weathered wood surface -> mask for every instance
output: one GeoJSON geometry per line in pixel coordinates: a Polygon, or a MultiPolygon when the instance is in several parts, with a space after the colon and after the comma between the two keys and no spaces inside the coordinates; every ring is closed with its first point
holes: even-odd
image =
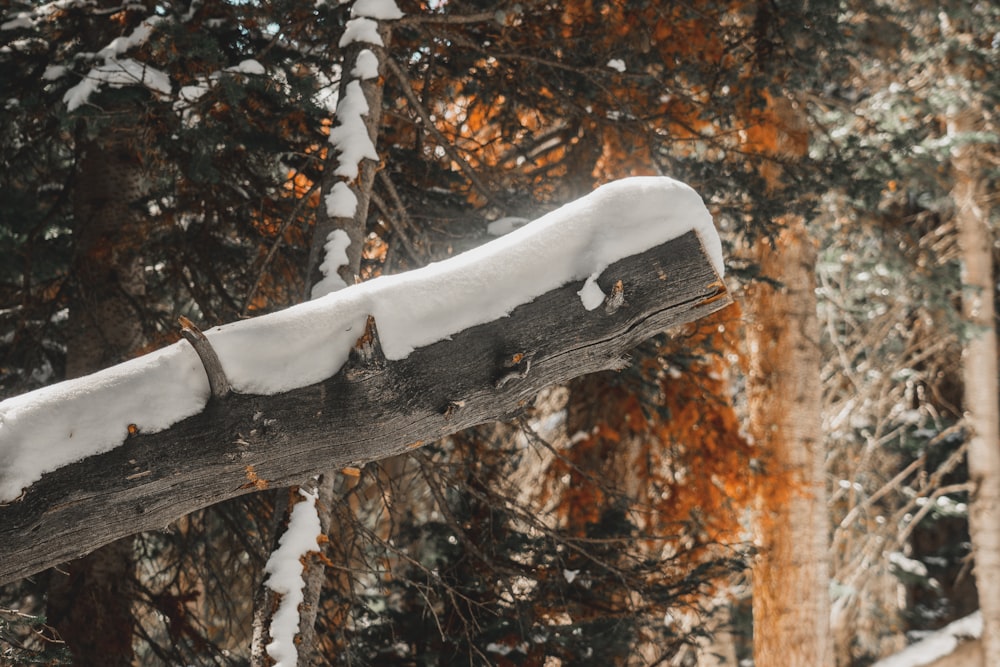
{"type": "Polygon", "coordinates": [[[721,309],[732,300],[709,262],[695,233],[689,234],[606,268],[598,282],[609,297],[606,307],[587,312],[576,293],[583,283],[568,284],[514,310],[508,317],[463,331],[449,339],[414,351],[405,359],[390,362],[377,354],[355,354],[338,374],[323,382],[275,396],[230,394],[223,399],[212,399],[204,411],[159,433],[134,435],[121,447],[47,473],[16,502],[0,505],[0,583],[22,578],[138,531],[165,529],[173,521],[195,510],[256,490],[254,478],[275,487],[297,484],[320,472],[382,459],[477,424],[502,419],[517,412],[540,389],[587,373],[621,367],[627,351],[651,336],[721,309]],[[614,297],[614,285],[622,282],[624,300],[614,297]]]}

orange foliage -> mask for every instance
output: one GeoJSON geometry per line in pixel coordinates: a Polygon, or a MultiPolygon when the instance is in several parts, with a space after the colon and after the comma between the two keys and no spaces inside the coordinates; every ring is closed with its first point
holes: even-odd
{"type": "MultiPolygon", "coordinates": [[[[763,167],[768,182],[778,182],[780,159],[789,141],[799,142],[802,129],[786,124],[778,135],[770,114],[777,106],[767,97],[763,113],[754,52],[759,4],[738,0],[693,6],[681,3],[647,3],[642,8],[626,0],[580,0],[537,11],[531,22],[513,24],[496,39],[496,50],[485,51],[468,70],[475,83],[467,86],[463,78],[437,80],[430,78],[412,82],[422,98],[442,100],[432,110],[438,130],[453,143],[469,166],[481,173],[503,170],[502,180],[513,178],[541,199],[558,192],[557,180],[602,182],[623,176],[656,173],[654,154],[667,142],[673,155],[715,153],[733,149],[767,158],[763,167]],[[521,65],[555,73],[551,80],[533,79],[530,100],[506,88],[484,87],[482,81],[515,77],[521,65]],[[615,74],[602,59],[609,56],[627,60],[629,52],[641,53],[643,66],[615,74]],[[567,103],[562,74],[587,80],[577,103],[567,103]],[[584,51],[602,55],[596,63],[566,59],[563,54],[579,54],[584,43],[584,51]],[[718,116],[720,95],[734,105],[733,112],[718,116]],[[538,43],[552,44],[548,54],[539,54],[538,43]],[[650,88],[649,79],[665,82],[661,89],[650,88]]],[[[436,151],[429,136],[421,145],[428,159],[446,159],[436,151]]],[[[474,205],[484,205],[481,194],[470,188],[465,194],[474,205]]],[[[399,125],[394,131],[412,135],[412,126],[399,125]]],[[[449,155],[450,169],[460,170],[449,155]]]]}
{"type": "Polygon", "coordinates": [[[700,539],[731,543],[743,540],[741,518],[754,497],[750,462],[755,453],[741,433],[740,424],[730,396],[729,371],[740,350],[738,306],[734,305],[689,326],[659,349],[660,356],[646,358],[641,367],[641,388],[622,383],[609,384],[604,376],[594,376],[577,382],[577,399],[585,405],[569,407],[581,411],[580,423],[594,425],[546,471],[557,488],[562,486],[556,513],[567,528],[581,531],[598,520],[600,510],[608,505],[610,488],[624,489],[633,498],[633,521],[642,532],[654,539],[647,544],[653,549],[656,541],[682,524],[693,521],[700,539]],[[676,357],[685,368],[666,367],[662,360],[676,357]]]}
{"type": "Polygon", "coordinates": [[[800,158],[808,153],[809,129],[803,114],[794,102],[785,98],[776,97],[766,90],[764,94],[765,106],[761,109],[755,109],[749,112],[746,126],[739,134],[741,149],[747,152],[765,156],[771,159],[761,164],[761,172],[769,188],[778,189],[781,184],[781,160],[785,158],[800,158]]]}

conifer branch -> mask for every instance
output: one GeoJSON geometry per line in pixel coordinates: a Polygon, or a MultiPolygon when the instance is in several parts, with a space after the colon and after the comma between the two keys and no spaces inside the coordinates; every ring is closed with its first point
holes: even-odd
{"type": "Polygon", "coordinates": [[[436,126],[429,113],[419,99],[407,74],[392,58],[387,58],[386,63],[388,68],[397,79],[409,104],[421,119],[422,125],[438,142],[441,147],[446,153],[459,167],[469,181],[479,193],[492,204],[504,208],[506,207],[499,201],[472,167],[458,152],[453,145],[441,132],[436,126]]]}

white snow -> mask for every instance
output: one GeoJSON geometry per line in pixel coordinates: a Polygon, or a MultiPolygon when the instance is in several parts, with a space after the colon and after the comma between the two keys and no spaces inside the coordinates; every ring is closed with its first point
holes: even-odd
{"type": "Polygon", "coordinates": [[[99,81],[96,77],[92,77],[88,74],[79,83],[67,90],[63,97],[63,102],[67,104],[68,111],[72,111],[87,102],[90,96],[99,89],[99,81]]]}
{"type": "MultiPolygon", "coordinates": [[[[113,87],[121,87],[131,85],[143,85],[153,91],[167,96],[171,91],[169,76],[163,72],[130,58],[123,59],[112,59],[105,64],[91,69],[86,78],[95,84],[105,83],[113,87]]],[[[72,90],[67,92],[67,97],[71,97],[72,90]]]]}
{"type": "Polygon", "coordinates": [[[489,223],[487,227],[487,233],[491,236],[501,236],[505,235],[529,222],[528,218],[509,216],[503,217],[489,223]]]}
{"type": "Polygon", "coordinates": [[[242,61],[236,66],[227,68],[223,71],[238,73],[256,75],[262,75],[266,74],[266,70],[260,62],[254,59],[247,59],[242,61]]]}
{"type": "Polygon", "coordinates": [[[511,653],[516,648],[507,645],[495,642],[489,642],[485,648],[486,652],[494,653],[505,656],[511,653]]]}
{"type": "Polygon", "coordinates": [[[42,75],[42,79],[48,81],[56,80],[66,74],[67,70],[66,66],[56,65],[47,66],[42,75]]]}
{"type": "Polygon", "coordinates": [[[191,104],[195,102],[211,90],[208,83],[199,83],[181,87],[178,96],[178,102],[174,104],[176,108],[181,108],[186,104],[191,104]]]}
{"type": "Polygon", "coordinates": [[[352,43],[359,42],[369,43],[378,46],[384,46],[383,40],[378,33],[378,23],[374,20],[364,17],[360,17],[349,20],[339,42],[339,47],[343,48],[352,43]]]}
{"type": "Polygon", "coordinates": [[[615,58],[611,59],[607,62],[607,67],[608,67],[622,73],[626,72],[626,65],[624,60],[615,58]]]}
{"type": "Polygon", "coordinates": [[[909,646],[902,651],[877,662],[871,667],[923,667],[951,654],[955,651],[962,640],[975,639],[980,637],[982,633],[982,614],[978,611],[956,621],[909,646]]]}
{"type": "Polygon", "coordinates": [[[268,588],[282,596],[279,605],[272,618],[270,628],[271,642],[264,648],[275,663],[275,667],[294,667],[298,660],[297,646],[294,640],[299,628],[298,607],[304,599],[303,589],[305,585],[302,575],[304,567],[301,558],[311,551],[316,551],[318,547],[317,537],[322,532],[318,514],[315,507],[316,495],[300,489],[303,500],[296,503],[291,513],[287,530],[279,539],[279,547],[272,552],[265,566],[265,571],[269,576],[264,583],[268,588]]]}
{"type": "MultiPolygon", "coordinates": [[[[192,106],[215,86],[224,77],[230,75],[248,75],[261,76],[267,74],[266,68],[258,61],[254,59],[245,59],[238,64],[209,74],[195,77],[194,83],[180,87],[173,105],[174,111],[180,115],[188,126],[196,124],[200,120],[200,116],[192,111],[192,106]]],[[[280,79],[276,75],[274,79],[280,79]]]]}
{"type": "Polygon", "coordinates": [[[104,452],[120,445],[126,438],[131,423],[141,431],[155,432],[202,410],[209,395],[209,386],[201,363],[191,346],[174,345],[77,380],[64,382],[0,402],[0,500],[16,497],[21,489],[39,478],[43,472],[53,470],[91,454],[104,452]]]}
{"type": "Polygon", "coordinates": [[[357,203],[357,197],[346,182],[341,181],[334,184],[330,192],[325,199],[326,211],[328,216],[332,218],[342,217],[343,218],[353,218],[356,211],[357,203]]]}
{"type": "Polygon", "coordinates": [[[351,9],[352,16],[357,17],[366,17],[381,20],[393,20],[401,18],[404,14],[398,7],[394,0],[356,0],[351,9]]]}
{"type": "Polygon", "coordinates": [[[150,37],[156,24],[160,23],[164,18],[157,16],[152,16],[141,23],[133,31],[130,35],[115,38],[109,44],[99,51],[97,55],[106,58],[113,58],[123,54],[132,48],[143,45],[150,37]]]}
{"type": "Polygon", "coordinates": [[[898,571],[920,577],[924,577],[928,576],[928,571],[924,563],[910,558],[900,552],[896,551],[888,554],[887,559],[898,571]]]}
{"type": "Polygon", "coordinates": [[[33,28],[35,24],[30,14],[24,12],[20,12],[12,19],[0,24],[0,31],[20,29],[29,29],[33,28]]]}
{"type": "Polygon", "coordinates": [[[359,81],[354,80],[347,84],[343,98],[338,101],[336,115],[338,124],[330,130],[329,142],[338,153],[338,165],[334,173],[350,180],[357,178],[359,164],[364,157],[378,162],[378,154],[369,136],[362,117],[370,111],[359,81]]]}
{"type": "MultiPolygon", "coordinates": [[[[276,313],[225,325],[205,331],[235,392],[273,394],[320,382],[334,375],[343,365],[371,315],[375,318],[384,354],[390,361],[405,358],[412,350],[440,341],[468,328],[504,317],[516,307],[563,285],[601,274],[608,265],[666,242],[691,230],[696,230],[717,273],[723,274],[721,242],[701,198],[688,186],[667,177],[636,177],[613,182],[481,247],[410,272],[374,279],[276,313]]],[[[209,386],[197,357],[186,341],[181,342],[97,374],[53,385],[0,403],[0,500],[13,498],[48,471],[123,443],[130,423],[145,431],[157,431],[200,411],[208,400],[209,386]]]]}
{"type": "Polygon", "coordinates": [[[90,96],[99,90],[103,83],[117,88],[137,85],[142,86],[159,95],[166,96],[171,93],[171,82],[168,74],[131,58],[118,58],[130,49],[142,45],[148,40],[156,25],[163,18],[154,16],[144,21],[128,36],[117,37],[95,54],[90,55],[96,59],[103,60],[103,64],[93,67],[78,84],[66,91],[63,98],[68,110],[72,111],[88,101],[90,96]]]}
{"type": "Polygon", "coordinates": [[[319,268],[324,278],[315,284],[311,291],[311,297],[315,299],[344,288],[348,286],[337,272],[340,267],[348,264],[346,249],[350,244],[350,240],[346,232],[341,229],[335,229],[328,235],[324,250],[324,259],[319,268]]]}
{"type": "Polygon", "coordinates": [[[599,272],[590,275],[585,282],[583,287],[577,293],[580,297],[585,309],[589,311],[593,310],[600,306],[604,301],[606,296],[596,281],[600,274],[599,272]]]}
{"type": "Polygon", "coordinates": [[[355,65],[350,74],[354,77],[363,80],[369,80],[379,77],[378,70],[379,63],[376,55],[370,49],[364,49],[358,54],[355,65]]]}

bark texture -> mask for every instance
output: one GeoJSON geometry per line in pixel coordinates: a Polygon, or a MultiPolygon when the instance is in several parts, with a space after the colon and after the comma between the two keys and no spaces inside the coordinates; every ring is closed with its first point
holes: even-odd
{"type": "MultiPolygon", "coordinates": [[[[341,279],[349,286],[360,277],[362,254],[367,233],[367,220],[378,163],[364,158],[358,166],[358,177],[350,186],[358,202],[353,217],[330,217],[322,206],[312,241],[309,272],[314,282],[319,279],[318,263],[322,260],[328,235],[337,228],[347,232],[350,243],[346,250],[347,263],[337,269],[341,279]]],[[[342,77],[339,93],[341,102],[347,98],[347,86],[354,80],[359,83],[369,111],[364,117],[365,129],[372,146],[378,146],[378,133],[382,120],[383,81],[387,51],[391,38],[391,29],[385,21],[378,21],[378,32],[384,46],[363,42],[349,44],[345,50],[342,71],[351,75],[342,77]],[[360,79],[353,76],[360,64],[360,58],[365,52],[374,54],[378,61],[378,78],[360,79]]],[[[327,569],[323,558],[310,558],[305,562],[303,572],[303,600],[299,610],[299,664],[324,664],[316,639],[315,622],[324,585],[327,579],[327,569]]],[[[323,535],[334,533],[341,546],[353,543],[352,511],[340,499],[350,482],[336,470],[330,470],[316,478],[315,487],[317,494],[316,508],[323,535]]],[[[327,160],[321,191],[324,201],[340,178],[334,174],[337,159],[327,160]]],[[[352,566],[350,548],[344,548],[345,557],[336,563],[344,569],[336,579],[346,594],[351,579],[342,573],[352,566]]]]}
{"type": "Polygon", "coordinates": [[[598,281],[607,294],[619,279],[624,284],[624,304],[616,309],[585,311],[577,294],[583,283],[570,283],[517,308],[506,318],[465,330],[449,339],[416,350],[403,360],[389,361],[378,354],[356,354],[339,373],[322,383],[270,397],[231,393],[223,400],[212,400],[203,412],[159,433],[137,433],[120,447],[54,471],[29,488],[21,500],[0,507],[0,583],[22,577],[140,530],[161,529],[188,512],[268,486],[289,486],[326,470],[382,459],[471,426],[515,415],[541,388],[591,372],[622,367],[624,353],[648,337],[719,310],[731,301],[694,232],[675,240],[611,265],[598,281]]]}
{"type": "MultiPolygon", "coordinates": [[[[364,158],[358,166],[358,177],[348,185],[357,199],[356,215],[349,217],[339,217],[329,216],[324,205],[319,206],[318,219],[310,251],[309,266],[311,279],[307,282],[309,289],[323,277],[317,269],[323,260],[324,246],[328,235],[335,230],[342,229],[347,233],[350,243],[346,250],[348,263],[339,268],[338,273],[347,285],[353,285],[358,274],[367,231],[366,224],[374,180],[379,164],[364,158]]],[[[378,132],[382,119],[383,78],[385,68],[386,50],[391,38],[391,30],[385,23],[380,21],[378,31],[385,46],[379,46],[366,42],[356,42],[348,45],[345,50],[343,69],[345,73],[339,88],[339,100],[344,100],[347,94],[346,87],[353,82],[359,82],[369,110],[363,117],[366,131],[373,145],[377,145],[378,132]],[[358,58],[362,51],[369,51],[375,54],[379,63],[379,77],[372,79],[360,80],[351,75],[358,63],[358,58]]],[[[321,194],[324,202],[336,183],[343,179],[334,173],[338,165],[335,154],[327,160],[322,182],[321,194]]]]}
{"type": "MultiPolygon", "coordinates": [[[[141,240],[146,237],[143,219],[136,212],[135,204],[144,193],[145,179],[128,131],[120,130],[114,137],[88,146],[80,163],[74,204],[75,230],[77,240],[67,356],[67,378],[78,377],[120,362],[134,353],[143,341],[142,319],[134,305],[144,291],[143,270],[140,250],[141,240]]],[[[134,617],[132,607],[135,567],[132,538],[124,538],[50,572],[48,596],[48,618],[72,652],[76,665],[131,666],[134,617]]]]}
{"type": "MultiPolygon", "coordinates": [[[[968,470],[974,490],[969,507],[969,523],[975,562],[974,572],[983,620],[982,647],[982,666],[1000,665],[1000,407],[998,403],[997,348],[994,302],[993,235],[989,222],[983,167],[977,154],[977,144],[959,143],[953,152],[952,161],[955,183],[952,191],[962,262],[962,309],[968,338],[963,353],[964,415],[969,427],[968,470]]],[[[955,137],[976,130],[976,116],[972,109],[954,112],[949,119],[949,134],[955,137]]]]}
{"type": "Polygon", "coordinates": [[[788,220],[773,249],[767,241],[760,241],[755,252],[762,274],[781,283],[781,287],[760,283],[748,289],[746,312],[749,319],[747,330],[750,365],[747,389],[751,434],[760,452],[764,473],[758,500],[755,536],[760,550],[753,569],[754,660],[758,666],[785,665],[792,667],[833,667],[833,649],[829,626],[827,543],[828,522],[821,436],[821,411],[819,330],[814,289],[816,251],[801,220],[788,220]]]}

